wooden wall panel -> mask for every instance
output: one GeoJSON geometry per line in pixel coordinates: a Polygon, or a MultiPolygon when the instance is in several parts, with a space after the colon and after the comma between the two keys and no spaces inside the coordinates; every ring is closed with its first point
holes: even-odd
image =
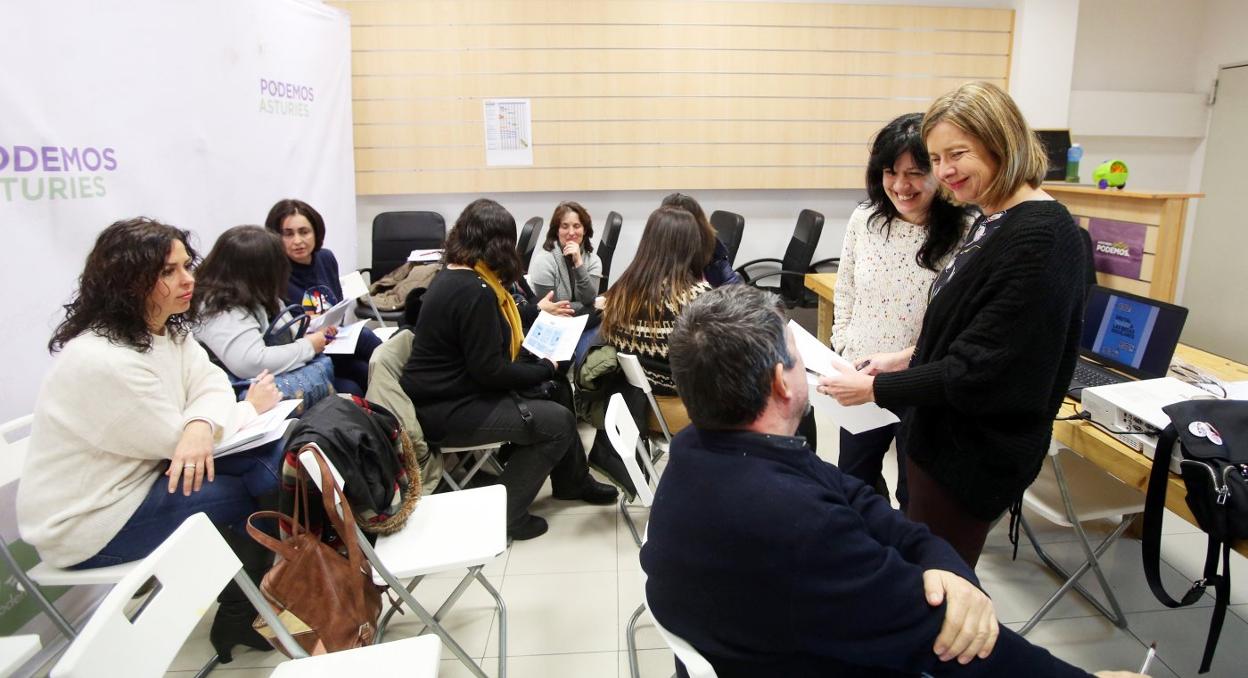
{"type": "Polygon", "coordinates": [[[363,194],[445,192],[743,188],[859,188],[869,137],[886,121],[906,111],[923,111],[933,98],[971,79],[1007,86],[1013,18],[1010,10],[768,2],[764,3],[652,0],[343,0],[330,3],[351,13],[357,192],[363,194]],[[519,168],[486,168],[482,99],[515,97],[532,101],[534,166],[519,168]]]}

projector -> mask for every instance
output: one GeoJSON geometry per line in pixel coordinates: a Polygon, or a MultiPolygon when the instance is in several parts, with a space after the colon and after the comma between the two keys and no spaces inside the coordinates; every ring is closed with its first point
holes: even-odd
{"type": "MultiPolygon", "coordinates": [[[[1216,399],[1211,393],[1171,377],[1125,382],[1105,386],[1085,388],[1081,395],[1082,406],[1092,421],[1108,429],[1111,435],[1127,446],[1144,454],[1151,459],[1155,456],[1158,434],[1171,422],[1161,408],[1174,403],[1197,399],[1216,399]]],[[[1179,472],[1179,458],[1177,454],[1171,458],[1171,471],[1179,472]]]]}

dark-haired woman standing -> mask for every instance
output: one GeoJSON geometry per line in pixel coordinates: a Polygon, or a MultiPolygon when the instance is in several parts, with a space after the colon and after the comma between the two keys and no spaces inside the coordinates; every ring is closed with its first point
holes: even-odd
{"type": "MultiPolygon", "coordinates": [[[[239,403],[226,377],[189,333],[195,255],[185,231],[144,218],[113,223],[100,234],[88,258],[75,295],[49,343],[49,351],[60,353],[44,382],[35,406],[29,450],[17,496],[17,515],[21,535],[51,565],[80,569],[113,565],[146,557],[190,515],[202,512],[231,536],[231,545],[256,581],[268,567],[268,552],[245,533],[245,521],[278,487],[282,449],[277,444],[214,459],[214,443],[277,403],[279,395],[270,376],[262,375],[239,403]]],[[[222,662],[229,662],[235,644],[272,649],[250,625],[257,613],[233,582],[219,596],[220,605],[209,636],[222,662]]]]}
{"type": "MultiPolygon", "coordinates": [[[[279,297],[284,291],[290,268],[279,237],[259,226],[236,226],[222,234],[197,271],[198,281],[195,297],[195,305],[199,319],[196,336],[234,376],[244,379],[254,378],[265,371],[280,374],[301,367],[323,352],[334,331],[334,327],[308,333],[302,338],[279,345],[267,345],[264,334],[281,309],[279,297]]],[[[337,378],[334,384],[339,391],[362,392],[365,385],[337,378]]]]}
{"type": "MultiPolygon", "coordinates": [[[[867,200],[856,208],[848,222],[835,289],[835,314],[831,344],[846,360],[856,363],[872,353],[895,351],[915,345],[927,304],[927,290],[950,256],[967,225],[967,212],[941,196],[920,133],[922,113],[910,113],[894,119],[878,132],[872,144],[866,175],[867,200]]],[[[841,428],[838,467],[872,486],[882,488],[882,461],[896,434],[896,424],[854,435],[841,428]]],[[[899,457],[896,495],[904,511],[908,501],[904,459],[899,457]]]]}
{"type": "Polygon", "coordinates": [[[557,499],[577,499],[597,504],[611,504],[617,495],[615,489],[591,479],[571,411],[561,403],[519,395],[558,377],[556,364],[520,353],[524,334],[517,305],[506,288],[522,274],[515,248],[516,228],[514,217],[493,200],[480,199],[467,206],[446,238],[445,269],[437,274],[422,299],[422,308],[415,327],[412,351],[400,383],[412,401],[426,437],[441,444],[458,446],[510,440],[514,449],[498,481],[507,488],[508,536],[515,540],[536,538],[547,530],[547,522],[527,510],[547,476],[551,477],[553,494],[557,499]]]}
{"type": "MultiPolygon", "coordinates": [[[[323,246],[326,232],[323,217],[305,201],[285,198],[274,205],[266,218],[265,227],[281,237],[284,250],[290,261],[290,273],[283,299],[288,304],[299,304],[307,313],[319,314],[343,300],[338,263],[332,252],[323,246]]],[[[339,390],[362,396],[367,386],[369,358],[381,341],[370,329],[361,327],[355,353],[332,355],[336,380],[343,380],[339,390]],[[353,383],[362,388],[357,391],[352,388],[353,383]]]]}

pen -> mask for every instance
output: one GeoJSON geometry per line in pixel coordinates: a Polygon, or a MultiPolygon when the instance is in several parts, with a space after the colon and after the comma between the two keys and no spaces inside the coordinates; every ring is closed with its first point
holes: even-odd
{"type": "Polygon", "coordinates": [[[854,366],[856,370],[861,371],[865,369],[871,365],[871,361],[869,358],[858,363],[854,366]]]}
{"type": "Polygon", "coordinates": [[[1150,646],[1143,663],[1138,673],[1144,674],[1148,669],[1156,653],[1156,642],[1152,642],[1150,646]]]}

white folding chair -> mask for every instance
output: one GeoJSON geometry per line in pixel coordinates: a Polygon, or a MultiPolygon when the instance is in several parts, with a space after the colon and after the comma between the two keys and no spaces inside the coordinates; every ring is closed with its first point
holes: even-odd
{"type": "Polygon", "coordinates": [[[376,307],[368,293],[368,286],[364,281],[362,274],[358,271],[354,271],[340,276],[340,286],[343,292],[344,298],[349,299],[362,297],[366,298],[374,317],[378,322],[381,328],[387,327],[381,314],[376,307]]]}
{"type": "Polygon", "coordinates": [[[630,385],[643,391],[646,396],[652,411],[660,426],[663,436],[663,440],[654,440],[652,436],[646,436],[650,443],[658,452],[650,456],[654,459],[660,458],[670,445],[671,437],[670,429],[662,412],[653,394],[651,386],[636,355],[625,353],[617,353],[617,359],[630,385]]]}
{"type": "MultiPolygon", "coordinates": [[[[373,547],[356,525],[362,551],[373,566],[375,584],[388,586],[409,609],[451,649],[452,653],[475,675],[486,678],[485,672],[450,634],[441,622],[473,581],[477,581],[495,600],[499,616],[498,678],[506,678],[506,607],[500,594],[482,573],[483,567],[506,549],[506,489],[500,485],[422,497],[401,531],[388,535],[379,535],[373,547]],[[412,592],[426,575],[467,567],[467,572],[457,586],[437,610],[431,614],[414,598],[412,592]],[[405,587],[402,579],[410,580],[405,587]]],[[[299,454],[300,461],[319,489],[321,481],[320,469],[310,443],[299,454]]],[[[375,642],[381,642],[387,623],[399,608],[397,603],[387,611],[378,626],[375,642]]],[[[329,459],[322,455],[336,480],[345,492],[344,479],[329,459]]]]}
{"type": "MultiPolygon", "coordinates": [[[[115,585],[139,565],[140,560],[106,567],[77,570],[59,568],[41,561],[27,570],[22,567],[12,553],[6,540],[0,537],[0,556],[18,582],[18,586],[28,594],[68,640],[73,641],[79,633],[73,625],[47,597],[40,587],[61,587],[115,585]]],[[[29,441],[29,435],[18,435],[23,431],[28,431],[33,417],[27,415],[0,425],[0,483],[0,488],[19,481],[29,441]]],[[[196,678],[206,676],[219,662],[215,653],[196,674],[196,678]]]]}
{"type": "Polygon", "coordinates": [[[656,619],[652,621],[660,635],[679,661],[683,664],[690,678],[718,678],[712,665],[689,643],[665,628],[656,619]]]}
{"type": "Polygon", "coordinates": [[[310,658],[290,636],[207,516],[201,513],[188,518],[165,542],[132,569],[109,593],[50,673],[55,678],[102,678],[123,675],[141,678],[162,676],[219,591],[230,579],[236,581],[283,644],[297,658],[278,666],[272,675],[288,676],[327,675],[326,665],[350,666],[357,672],[371,668],[433,666],[434,670],[414,673],[420,676],[435,676],[440,648],[436,638],[415,639],[310,658]],[[157,584],[136,610],[128,611],[132,598],[152,578],[157,584]]]}
{"type": "MultiPolygon", "coordinates": [[[[616,453],[621,459],[637,492],[635,501],[647,509],[653,504],[654,488],[657,483],[657,473],[644,446],[640,441],[640,433],[622,395],[617,393],[612,395],[609,401],[604,421],[605,431],[616,453]],[[637,462],[639,456],[649,475],[649,480],[643,473],[637,462]]],[[[637,546],[642,545],[642,539],[633,519],[627,508],[630,504],[628,497],[621,492],[619,507],[626,524],[637,546]]]]}
{"type": "Polygon", "coordinates": [[[38,653],[42,646],[40,637],[36,634],[23,634],[11,636],[0,637],[0,676],[9,676],[38,653]]]}
{"type": "Polygon", "coordinates": [[[497,460],[497,455],[501,448],[508,441],[499,441],[467,446],[437,446],[438,451],[443,455],[451,454],[457,456],[453,462],[448,464],[444,456],[444,463],[442,481],[455,490],[462,490],[485,465],[489,464],[495,473],[501,474],[503,470],[502,464],[497,460]],[[457,480],[452,472],[457,471],[463,467],[463,473],[457,480]]]}
{"type": "MultiPolygon", "coordinates": [[[[43,592],[39,586],[66,586],[114,584],[134,566],[130,563],[111,567],[80,571],[63,570],[40,562],[27,571],[18,562],[10,550],[8,542],[0,536],[0,556],[18,582],[19,588],[25,591],[51,620],[61,633],[71,640],[77,635],[76,629],[52,603],[43,592]]],[[[33,419],[33,415],[26,415],[0,425],[0,488],[19,482],[30,437],[22,432],[28,431],[33,419]]]]}
{"type": "Polygon", "coordinates": [[[1046,553],[1028,521],[1020,515],[1023,529],[1040,559],[1065,581],[1018,632],[1025,636],[1058,601],[1063,595],[1073,588],[1119,628],[1127,628],[1127,620],[1100,565],[1099,559],[1129,526],[1136,515],[1144,511],[1145,494],[1124,484],[1075,452],[1059,445],[1054,441],[1051,445],[1040,474],[1024,494],[1023,501],[1025,506],[1053,523],[1074,529],[1086,559],[1073,571],[1067,570],[1046,553]],[[1094,548],[1089,541],[1082,522],[1110,518],[1120,521],[1116,528],[1094,548]],[[1096,575],[1108,604],[1108,608],[1078,582],[1090,570],[1096,575]],[[1076,496],[1080,506],[1076,509],[1076,496]]]}

